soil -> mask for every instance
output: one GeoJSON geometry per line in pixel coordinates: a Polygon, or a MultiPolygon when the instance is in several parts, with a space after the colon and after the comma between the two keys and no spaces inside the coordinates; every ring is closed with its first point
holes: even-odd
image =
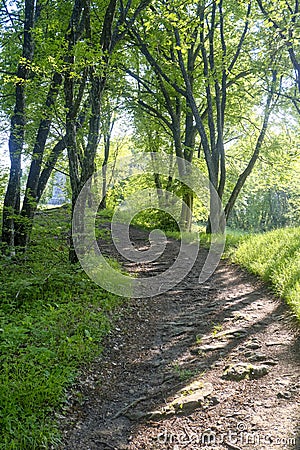
{"type": "MultiPolygon", "coordinates": [[[[202,249],[195,265],[187,277],[168,292],[156,297],[127,300],[118,311],[118,317],[114,317],[112,331],[102,344],[104,349],[90,366],[82,369],[82,373],[68,395],[68,405],[59,422],[63,436],[61,450],[105,450],[212,449],[216,450],[239,449],[300,449],[300,421],[299,334],[293,325],[286,307],[281,300],[276,299],[262,283],[236,266],[222,260],[214,274],[203,284],[198,283],[199,273],[208,252],[202,249]]],[[[100,241],[102,252],[119,259],[127,271],[144,276],[152,276],[165,270],[175,260],[179,247],[178,241],[168,239],[164,254],[156,261],[146,264],[124,261],[108,239],[100,241]]],[[[137,248],[143,249],[149,245],[147,232],[133,227],[130,237],[137,248]]]]}

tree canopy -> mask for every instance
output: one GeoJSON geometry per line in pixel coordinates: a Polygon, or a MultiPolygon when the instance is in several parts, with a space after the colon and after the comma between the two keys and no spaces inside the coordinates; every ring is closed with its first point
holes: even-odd
{"type": "MultiPolygon", "coordinates": [[[[299,193],[295,179],[299,162],[300,67],[298,58],[299,2],[251,0],[244,2],[228,0],[168,2],[162,0],[120,1],[77,0],[59,1],[27,0],[12,2],[5,0],[0,7],[1,27],[0,86],[2,129],[6,133],[11,165],[8,180],[1,181],[4,192],[2,242],[6,250],[14,252],[15,246],[25,249],[29,241],[34,214],[53,171],[62,167],[68,176],[73,208],[84,183],[93,175],[100,161],[105,179],[103,190],[108,188],[105,169],[107,161],[118,157],[116,152],[110,153],[118,123],[124,119],[129,123],[130,145],[143,151],[164,152],[177,156],[178,170],[184,175],[190,162],[197,164],[208,177],[223,203],[227,219],[239,226],[250,226],[244,214],[259,203],[262,209],[288,209],[288,219],[277,223],[284,224],[299,220],[299,193]],[[274,181],[275,173],[281,181],[274,181]],[[262,197],[260,204],[255,195],[262,197]]],[[[153,180],[159,197],[162,189],[178,189],[187,207],[182,209],[181,223],[190,230],[194,194],[182,184],[179,188],[171,177],[164,179],[153,170],[153,180]]],[[[268,227],[260,212],[251,227],[268,227]]],[[[74,252],[71,245],[70,258],[76,260],[74,252]]]]}

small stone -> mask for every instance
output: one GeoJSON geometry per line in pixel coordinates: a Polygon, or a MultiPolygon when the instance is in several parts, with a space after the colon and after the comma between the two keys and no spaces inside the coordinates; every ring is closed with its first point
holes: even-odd
{"type": "Polygon", "coordinates": [[[219,350],[226,348],[224,347],[227,347],[228,343],[227,341],[222,341],[214,344],[210,344],[201,346],[198,350],[206,352],[219,350]]]}
{"type": "Polygon", "coordinates": [[[256,379],[260,378],[265,375],[268,374],[269,370],[269,368],[264,365],[260,365],[262,366],[252,366],[251,372],[250,375],[250,379],[256,379]]]}
{"type": "Polygon", "coordinates": [[[247,349],[256,350],[261,348],[261,345],[255,342],[250,342],[245,345],[245,346],[247,349]]]}
{"type": "Polygon", "coordinates": [[[176,330],[174,329],[172,333],[172,337],[177,337],[182,335],[187,334],[191,332],[191,329],[189,328],[180,328],[176,330]]]}
{"type": "Polygon", "coordinates": [[[218,397],[214,396],[212,397],[210,397],[210,405],[213,406],[214,406],[220,403],[220,401],[218,397]]]}
{"type": "Polygon", "coordinates": [[[216,334],[214,337],[218,339],[224,337],[228,338],[229,339],[245,336],[247,333],[247,331],[243,328],[235,328],[224,331],[222,331],[216,334]]]}
{"type": "Polygon", "coordinates": [[[191,412],[203,405],[204,405],[206,399],[211,395],[213,391],[213,387],[211,383],[205,383],[201,381],[196,381],[181,389],[179,396],[165,406],[159,410],[151,411],[146,413],[145,417],[153,420],[157,419],[158,420],[162,418],[166,417],[182,412],[191,412]]]}
{"type": "Polygon", "coordinates": [[[282,342],[266,342],[266,343],[265,345],[269,347],[272,346],[277,346],[284,345],[284,343],[282,342]]]}
{"type": "Polygon", "coordinates": [[[185,395],[185,394],[197,391],[203,389],[204,385],[203,381],[196,380],[188,385],[184,386],[180,391],[180,393],[185,395]]]}
{"type": "Polygon", "coordinates": [[[225,367],[224,372],[222,376],[223,379],[234,381],[239,381],[246,378],[251,379],[256,379],[260,378],[268,373],[269,369],[263,365],[255,366],[251,364],[245,363],[239,363],[225,367]]]}
{"type": "Polygon", "coordinates": [[[219,367],[223,366],[224,362],[223,364],[223,361],[218,361],[214,362],[211,366],[212,367],[219,367]]]}
{"type": "Polygon", "coordinates": [[[278,363],[278,361],[272,360],[266,360],[268,361],[264,361],[264,365],[273,366],[277,365],[278,363]]]}
{"type": "Polygon", "coordinates": [[[170,407],[175,409],[176,412],[191,412],[198,408],[204,402],[205,398],[209,397],[213,392],[213,388],[212,384],[208,383],[199,382],[195,382],[181,390],[182,395],[171,402],[170,407]],[[188,392],[192,392],[188,395],[184,395],[188,392]]]}
{"type": "Polygon", "coordinates": [[[261,353],[254,353],[253,355],[248,358],[250,362],[254,362],[265,361],[267,358],[267,356],[261,353]]]}
{"type": "Polygon", "coordinates": [[[277,398],[282,399],[290,399],[291,397],[291,393],[287,391],[282,391],[277,393],[277,398]]]}
{"type": "Polygon", "coordinates": [[[279,384],[285,386],[289,386],[290,384],[290,380],[281,379],[277,379],[276,382],[276,384],[279,384]]]}

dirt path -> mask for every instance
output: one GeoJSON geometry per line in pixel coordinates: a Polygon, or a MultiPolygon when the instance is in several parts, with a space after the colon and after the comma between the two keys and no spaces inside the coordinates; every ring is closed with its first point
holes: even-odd
{"type": "MultiPolygon", "coordinates": [[[[203,249],[195,266],[186,279],[169,292],[158,297],[132,300],[122,307],[115,329],[106,341],[104,353],[84,373],[70,394],[68,411],[61,420],[61,427],[64,437],[63,450],[125,449],[129,450],[192,449],[236,450],[241,449],[300,449],[300,414],[299,341],[292,331],[285,307],[268,293],[267,289],[253,277],[234,266],[222,261],[214,275],[203,285],[198,285],[197,276],[207,254],[203,249]]],[[[164,269],[177,256],[178,242],[169,240],[164,254],[158,261],[143,266],[133,263],[124,264],[128,271],[150,276],[164,269]]],[[[147,233],[134,229],[131,238],[140,249],[147,244],[147,233]]],[[[109,255],[117,256],[112,246],[104,240],[101,244],[109,255]]]]}

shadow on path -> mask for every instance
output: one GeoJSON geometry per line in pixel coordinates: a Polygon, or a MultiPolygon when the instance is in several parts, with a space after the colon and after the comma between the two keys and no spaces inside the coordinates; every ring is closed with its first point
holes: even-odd
{"type": "MultiPolygon", "coordinates": [[[[198,284],[198,275],[208,253],[202,250],[194,267],[187,277],[172,290],[158,297],[131,300],[122,307],[113,332],[104,344],[104,352],[82,375],[70,395],[68,412],[61,422],[64,441],[61,450],[117,449],[140,450],[168,449],[172,450],[210,448],[215,450],[234,449],[300,449],[299,420],[300,381],[299,376],[299,341],[292,331],[285,306],[269,294],[266,288],[253,277],[234,266],[222,261],[213,276],[203,285],[198,284]],[[242,363],[248,366],[266,367],[267,373],[254,379],[244,378],[239,381],[224,379],[224,368],[242,363]],[[211,392],[202,400],[172,411],[169,406],[175,399],[190,395],[188,385],[196,381],[202,386],[211,386],[211,392]]],[[[160,259],[147,265],[127,264],[123,261],[129,271],[145,276],[152,276],[154,271],[163,271],[178,254],[178,242],[168,239],[166,250],[160,259]]],[[[147,246],[147,233],[133,228],[131,236],[141,248],[147,246]]],[[[100,245],[110,256],[118,256],[109,242],[103,240],[100,245]]]]}

